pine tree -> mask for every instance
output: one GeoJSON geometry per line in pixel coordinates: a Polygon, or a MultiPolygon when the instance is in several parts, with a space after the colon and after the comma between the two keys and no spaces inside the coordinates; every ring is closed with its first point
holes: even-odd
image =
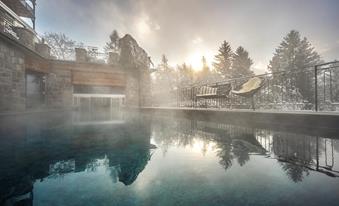
{"type": "Polygon", "coordinates": [[[203,56],[202,59],[202,70],[201,74],[202,72],[202,77],[207,77],[210,71],[210,70],[207,64],[206,58],[203,56]]]}
{"type": "Polygon", "coordinates": [[[306,71],[305,68],[316,65],[320,62],[320,57],[318,54],[306,38],[301,39],[299,31],[291,30],[287,35],[280,44],[276,50],[273,57],[268,66],[268,69],[273,72],[285,71],[290,72],[294,72],[287,76],[275,75],[274,76],[275,79],[281,82],[285,81],[297,88],[305,100],[312,102],[314,101],[314,92],[313,81],[314,81],[312,73],[306,71]],[[299,70],[304,70],[301,72],[296,72],[299,70]]]}
{"type": "Polygon", "coordinates": [[[176,78],[175,77],[174,70],[170,68],[170,67],[168,64],[168,60],[166,56],[166,55],[163,54],[162,57],[161,62],[158,67],[158,69],[156,73],[156,79],[158,86],[162,88],[162,90],[169,90],[173,89],[174,84],[173,84],[176,78]]]}
{"type": "Polygon", "coordinates": [[[249,76],[254,75],[253,71],[250,70],[250,68],[253,63],[252,59],[250,58],[248,53],[242,46],[238,47],[234,55],[233,54],[232,71],[232,78],[236,78],[249,76]]]}
{"type": "Polygon", "coordinates": [[[113,52],[118,53],[119,49],[119,40],[120,38],[118,32],[115,30],[110,34],[109,39],[110,37],[110,41],[106,43],[106,44],[105,48],[104,48],[106,52],[113,52]]]}
{"type": "Polygon", "coordinates": [[[162,55],[161,61],[155,73],[154,72],[155,77],[152,81],[152,85],[153,101],[157,104],[161,104],[168,103],[174,100],[175,98],[174,93],[173,93],[175,89],[177,84],[176,82],[177,80],[175,72],[173,68],[172,69],[168,63],[168,60],[166,56],[166,55],[162,55]]]}
{"type": "Polygon", "coordinates": [[[161,63],[160,65],[162,70],[167,70],[169,68],[168,64],[168,60],[166,56],[166,55],[163,54],[162,56],[161,63]]]}
{"type": "Polygon", "coordinates": [[[214,67],[217,72],[224,78],[229,78],[231,77],[231,73],[230,71],[232,63],[232,57],[233,55],[231,47],[229,43],[225,41],[224,41],[218,50],[219,52],[215,57],[215,61],[213,64],[214,67]]]}
{"type": "Polygon", "coordinates": [[[178,65],[177,67],[178,81],[178,85],[179,87],[186,86],[192,83],[193,83],[193,70],[191,66],[187,66],[186,62],[181,65],[178,65]]]}
{"type": "Polygon", "coordinates": [[[198,72],[195,74],[197,83],[200,83],[205,84],[211,82],[210,76],[211,78],[211,72],[206,60],[206,59],[203,55],[201,60],[202,66],[202,70],[198,72]]]}

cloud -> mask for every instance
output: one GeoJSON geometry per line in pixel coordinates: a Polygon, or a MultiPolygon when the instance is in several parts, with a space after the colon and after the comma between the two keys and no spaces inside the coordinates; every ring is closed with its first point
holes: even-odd
{"type": "Polygon", "coordinates": [[[267,65],[260,61],[256,63],[255,62],[251,69],[253,70],[255,74],[263,74],[267,72],[268,72],[267,67],[267,65]]]}
{"type": "Polygon", "coordinates": [[[192,42],[194,44],[198,44],[202,43],[203,39],[199,37],[197,37],[193,39],[192,42]]]}
{"type": "Polygon", "coordinates": [[[243,1],[227,0],[223,1],[217,0],[132,0],[102,0],[98,1],[88,0],[64,0],[54,1],[40,0],[38,6],[38,18],[37,23],[39,31],[60,31],[68,34],[75,39],[91,45],[103,46],[114,28],[121,34],[130,33],[149,54],[155,63],[159,62],[162,54],[166,54],[170,62],[181,64],[190,56],[197,53],[204,53],[203,49],[208,50],[208,53],[216,53],[223,40],[229,41],[234,49],[239,46],[243,46],[248,51],[255,62],[262,62],[266,65],[275,48],[287,32],[293,28],[306,32],[308,38],[313,38],[320,42],[338,42],[339,28],[333,26],[339,15],[335,8],[339,5],[325,6],[331,4],[339,4],[334,1],[327,0],[321,1],[312,1],[302,0],[297,2],[290,0],[275,2],[269,0],[243,1]]]}

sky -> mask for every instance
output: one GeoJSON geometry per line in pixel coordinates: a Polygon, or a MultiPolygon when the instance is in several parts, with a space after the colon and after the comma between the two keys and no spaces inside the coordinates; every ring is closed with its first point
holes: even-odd
{"type": "Polygon", "coordinates": [[[205,56],[209,64],[213,61],[219,47],[224,40],[228,41],[234,51],[239,46],[243,46],[249,53],[254,62],[252,68],[257,74],[265,71],[275,49],[290,30],[295,29],[308,39],[325,61],[339,59],[339,0],[216,0],[73,0],[37,0],[36,23],[38,33],[53,32],[61,32],[73,39],[86,45],[102,48],[109,39],[109,35],[115,28],[121,36],[128,33],[136,39],[140,46],[145,49],[155,64],[159,63],[162,54],[166,54],[170,64],[174,66],[184,62],[200,68],[201,57],[205,56]]]}

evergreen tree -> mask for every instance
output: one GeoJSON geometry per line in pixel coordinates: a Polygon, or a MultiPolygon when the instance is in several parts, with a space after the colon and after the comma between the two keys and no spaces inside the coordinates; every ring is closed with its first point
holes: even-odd
{"type": "Polygon", "coordinates": [[[162,57],[161,62],[160,66],[161,64],[161,69],[164,70],[168,70],[169,68],[168,64],[168,60],[166,56],[166,55],[163,54],[162,57]]]}
{"type": "Polygon", "coordinates": [[[175,83],[176,78],[175,77],[174,70],[170,68],[170,67],[168,64],[168,60],[166,56],[167,55],[162,55],[161,63],[159,64],[158,69],[156,73],[156,78],[157,86],[160,90],[167,91],[173,90],[175,83]]]}
{"type": "Polygon", "coordinates": [[[168,60],[166,56],[166,55],[162,55],[161,61],[155,73],[153,74],[155,75],[152,84],[153,101],[156,103],[166,105],[166,103],[169,103],[175,99],[174,93],[173,93],[176,87],[176,82],[177,80],[175,72],[173,68],[172,69],[168,63],[168,60]]]}
{"type": "Polygon", "coordinates": [[[109,39],[110,37],[110,41],[106,43],[106,44],[105,48],[104,48],[106,52],[113,52],[118,53],[119,51],[119,40],[120,38],[118,32],[115,30],[110,34],[109,39]]]}
{"type": "Polygon", "coordinates": [[[228,42],[224,41],[218,50],[219,52],[215,57],[215,61],[213,64],[214,67],[217,72],[224,78],[229,78],[231,77],[231,73],[230,71],[232,64],[232,57],[233,55],[231,47],[228,42]]]}
{"type": "Polygon", "coordinates": [[[201,60],[202,62],[202,70],[196,73],[196,81],[199,83],[201,83],[205,84],[210,82],[211,81],[210,76],[211,78],[211,72],[206,60],[207,59],[203,56],[201,60]]]}
{"type": "Polygon", "coordinates": [[[190,85],[192,82],[193,84],[193,70],[191,66],[189,66],[185,63],[181,64],[183,65],[178,65],[177,68],[178,82],[178,86],[180,87],[190,85]]]}
{"type": "Polygon", "coordinates": [[[318,54],[306,38],[301,39],[299,31],[291,30],[287,35],[280,44],[276,50],[273,57],[268,66],[268,69],[273,72],[285,71],[290,72],[294,72],[287,76],[275,75],[274,74],[274,78],[281,82],[283,81],[297,88],[305,100],[312,102],[314,101],[314,92],[313,81],[314,81],[312,73],[302,69],[318,64],[320,61],[320,57],[318,54]],[[303,72],[296,72],[301,70],[303,72]]]}
{"type": "Polygon", "coordinates": [[[203,56],[202,59],[202,71],[201,73],[203,78],[208,76],[210,71],[210,70],[207,64],[206,58],[203,56]]]}
{"type": "Polygon", "coordinates": [[[232,78],[236,78],[254,75],[253,71],[250,70],[250,68],[253,63],[252,58],[251,60],[248,53],[242,46],[238,47],[234,55],[233,54],[232,71],[232,78]]]}

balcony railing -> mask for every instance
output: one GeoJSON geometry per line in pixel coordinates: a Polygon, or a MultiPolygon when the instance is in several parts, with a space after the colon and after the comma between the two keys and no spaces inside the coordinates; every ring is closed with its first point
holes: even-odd
{"type": "Polygon", "coordinates": [[[23,17],[31,18],[32,20],[35,16],[34,8],[35,2],[35,0],[2,0],[3,3],[9,8],[17,15],[23,17]]]}
{"type": "Polygon", "coordinates": [[[34,2],[31,0],[20,0],[20,2],[25,9],[32,14],[32,18],[34,15],[34,11],[32,5],[33,7],[34,2]],[[31,2],[32,6],[28,3],[28,1],[31,2]]]}
{"type": "Polygon", "coordinates": [[[251,79],[253,79],[253,76],[226,80],[228,81],[219,82],[203,85],[195,85],[180,87],[174,91],[169,91],[168,95],[167,102],[158,102],[154,100],[159,99],[164,100],[164,94],[160,94],[162,98],[157,98],[156,93],[153,97],[153,106],[165,106],[182,107],[205,108],[236,109],[250,109],[254,108],[260,110],[293,111],[299,110],[308,111],[339,111],[339,61],[334,61],[301,69],[289,71],[284,71],[254,76],[261,79],[263,84],[260,88],[251,95],[242,96],[232,91],[239,91],[239,88],[251,79]],[[209,88],[217,89],[217,92],[211,93],[212,89],[209,88]],[[207,95],[201,96],[201,92],[207,95]]]}

